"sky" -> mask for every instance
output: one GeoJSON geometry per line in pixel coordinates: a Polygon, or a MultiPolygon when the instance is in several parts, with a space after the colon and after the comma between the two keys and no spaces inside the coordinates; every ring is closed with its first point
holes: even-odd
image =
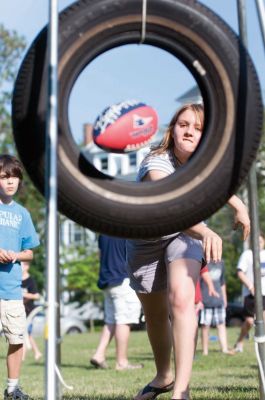
{"type": "MultiPolygon", "coordinates": [[[[82,72],[74,86],[69,100],[69,119],[74,138],[79,144],[82,140],[84,123],[93,123],[98,115],[108,106],[124,100],[135,99],[152,106],[158,112],[160,125],[167,124],[178,105],[176,99],[196,84],[195,80],[183,64],[177,59],[162,49],[146,45],[127,45],[117,49],[113,49],[98,57],[82,72]]],[[[0,21],[7,29],[15,30],[26,39],[28,47],[38,33],[48,21],[49,0],[2,0],[0,4],[0,21]]],[[[264,99],[265,95],[265,59],[264,48],[255,4],[255,0],[246,0],[248,45],[250,54],[257,70],[261,85],[264,99]]],[[[200,0],[203,4],[215,12],[229,24],[234,31],[238,33],[237,14],[237,0],[200,0]]],[[[63,9],[74,2],[73,0],[58,0],[59,10],[63,9]]]]}

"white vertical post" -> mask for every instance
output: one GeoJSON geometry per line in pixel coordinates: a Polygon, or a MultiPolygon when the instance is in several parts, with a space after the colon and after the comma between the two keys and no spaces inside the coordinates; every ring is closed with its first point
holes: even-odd
{"type": "Polygon", "coordinates": [[[57,134],[58,118],[57,95],[57,87],[58,81],[57,76],[58,54],[58,5],[57,0],[49,0],[49,7],[48,42],[49,58],[48,81],[48,98],[46,128],[46,178],[45,182],[47,211],[46,216],[47,223],[46,228],[46,274],[47,278],[46,285],[47,305],[46,328],[46,368],[45,391],[45,399],[52,400],[56,400],[57,387],[55,366],[57,359],[57,337],[56,337],[58,312],[57,293],[58,243],[58,238],[57,195],[57,134]]]}
{"type": "MultiPolygon", "coordinates": [[[[265,330],[263,316],[263,307],[261,283],[260,251],[259,242],[259,223],[258,200],[257,180],[256,173],[256,163],[254,162],[250,170],[248,178],[248,194],[251,223],[251,245],[253,256],[253,269],[255,293],[255,347],[257,343],[260,370],[259,371],[259,379],[260,383],[259,387],[260,395],[260,400],[265,400],[265,389],[263,385],[264,380],[265,358],[265,330]]],[[[239,32],[242,42],[246,48],[248,47],[247,38],[246,9],[245,0],[237,0],[239,32]]]]}
{"type": "Polygon", "coordinates": [[[259,20],[261,32],[262,33],[264,49],[265,47],[265,7],[264,0],[256,0],[256,6],[258,13],[259,20]]]}

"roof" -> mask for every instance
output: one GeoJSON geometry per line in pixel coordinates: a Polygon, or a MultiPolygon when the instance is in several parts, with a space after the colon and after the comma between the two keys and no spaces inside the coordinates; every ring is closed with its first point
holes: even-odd
{"type": "Polygon", "coordinates": [[[175,100],[182,103],[189,102],[197,102],[202,101],[202,98],[201,93],[198,86],[195,86],[191,88],[179,97],[175,100]]]}

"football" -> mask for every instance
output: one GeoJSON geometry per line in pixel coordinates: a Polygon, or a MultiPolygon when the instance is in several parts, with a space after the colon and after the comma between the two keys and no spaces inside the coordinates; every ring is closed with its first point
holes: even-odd
{"type": "Polygon", "coordinates": [[[105,109],[97,118],[93,126],[93,140],[96,145],[107,151],[121,153],[134,151],[146,145],[156,133],[158,126],[158,116],[155,110],[151,107],[143,103],[136,100],[127,100],[111,106],[105,109]]]}

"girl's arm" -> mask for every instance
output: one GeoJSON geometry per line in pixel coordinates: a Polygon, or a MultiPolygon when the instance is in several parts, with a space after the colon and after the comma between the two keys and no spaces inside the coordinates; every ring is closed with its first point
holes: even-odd
{"type": "Polygon", "coordinates": [[[209,228],[203,223],[200,223],[184,231],[188,235],[196,239],[202,240],[203,247],[206,260],[207,264],[211,261],[216,262],[221,261],[222,255],[222,239],[213,231],[209,228]]]}
{"type": "Polygon", "coordinates": [[[227,204],[233,208],[235,212],[234,217],[234,227],[235,231],[241,224],[243,231],[243,240],[246,240],[249,235],[250,231],[250,219],[249,217],[247,208],[243,202],[235,195],[234,195],[228,200],[227,204]]]}

